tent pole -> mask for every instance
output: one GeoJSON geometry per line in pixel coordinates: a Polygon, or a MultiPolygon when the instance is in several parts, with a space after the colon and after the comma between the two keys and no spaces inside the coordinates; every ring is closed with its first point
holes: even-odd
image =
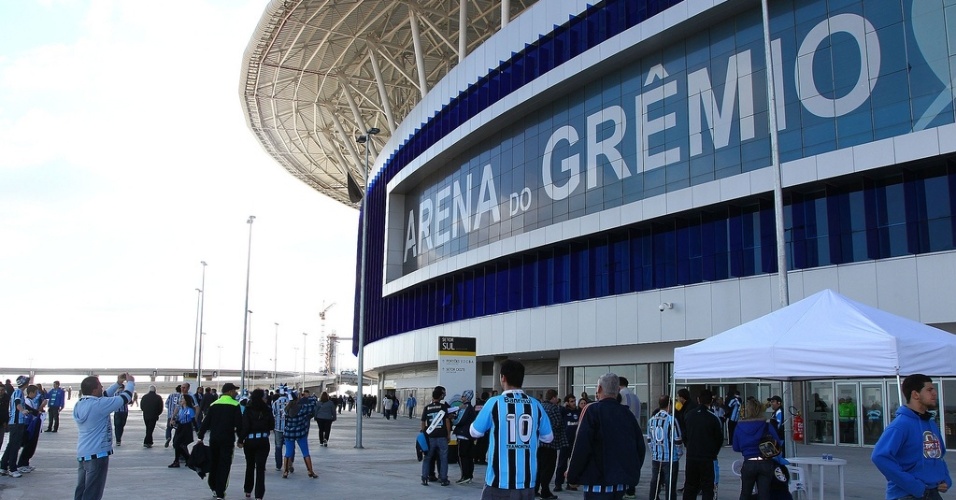
{"type": "MultiPolygon", "coordinates": [[[[676,428],[678,424],[676,416],[676,375],[674,369],[674,365],[672,362],[671,377],[671,390],[670,394],[671,402],[671,414],[673,421],[670,427],[669,452],[669,457],[672,463],[674,460],[674,455],[676,435],[676,428]]],[[[667,490],[669,496],[670,488],[670,474],[673,470],[669,468],[667,490]]],[[[671,467],[670,462],[665,466],[671,467]]],[[[680,467],[678,464],[678,472],[680,467]]]]}
{"type": "Polygon", "coordinates": [[[902,394],[902,389],[900,376],[898,368],[897,367],[896,376],[896,380],[898,389],[897,394],[899,402],[900,407],[904,406],[904,402],[902,394]]]}
{"type": "Polygon", "coordinates": [[[793,397],[793,389],[792,382],[788,380],[783,382],[784,390],[783,398],[785,407],[784,417],[786,420],[784,427],[785,453],[785,457],[791,457],[796,456],[796,443],[793,438],[792,428],[793,422],[792,414],[788,417],[791,407],[795,408],[793,397]]]}

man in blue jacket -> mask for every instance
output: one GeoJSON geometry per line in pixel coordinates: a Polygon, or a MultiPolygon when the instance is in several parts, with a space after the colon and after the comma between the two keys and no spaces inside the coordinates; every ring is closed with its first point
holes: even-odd
{"type": "Polygon", "coordinates": [[[73,416],[78,428],[77,458],[78,462],[78,477],[74,500],[98,500],[102,498],[105,487],[109,463],[109,456],[113,453],[112,442],[112,429],[110,425],[110,414],[129,404],[135,387],[134,378],[128,374],[118,376],[117,382],[105,391],[97,376],[86,377],[81,384],[81,397],[73,409],[73,416]],[[120,393],[119,388],[125,381],[125,389],[120,393]]]}
{"type": "Polygon", "coordinates": [[[597,401],[586,406],[580,417],[577,432],[567,470],[567,483],[579,484],[585,499],[619,499],[624,498],[626,488],[637,486],[647,450],[644,435],[637,421],[627,407],[617,401],[619,390],[619,376],[609,372],[599,379],[596,395],[597,401]]]}
{"type": "Polygon", "coordinates": [[[54,381],[53,388],[47,394],[48,401],[47,405],[49,412],[49,417],[48,426],[45,432],[57,432],[59,425],[59,414],[65,404],[65,399],[66,395],[64,390],[60,386],[60,381],[54,381]]]}
{"type": "Polygon", "coordinates": [[[902,380],[901,389],[907,404],[897,410],[895,419],[887,427],[874,448],[871,459],[887,480],[886,500],[909,499],[941,500],[940,493],[946,492],[953,484],[943,457],[946,451],[938,427],[930,410],[937,408],[938,395],[930,377],[920,374],[913,374],[902,380]]]}

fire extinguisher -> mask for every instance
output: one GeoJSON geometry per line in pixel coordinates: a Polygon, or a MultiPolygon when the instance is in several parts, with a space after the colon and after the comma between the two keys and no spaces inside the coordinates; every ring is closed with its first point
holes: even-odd
{"type": "Polygon", "coordinates": [[[798,411],[793,418],[793,440],[796,442],[802,442],[804,439],[805,426],[804,419],[798,411]]]}

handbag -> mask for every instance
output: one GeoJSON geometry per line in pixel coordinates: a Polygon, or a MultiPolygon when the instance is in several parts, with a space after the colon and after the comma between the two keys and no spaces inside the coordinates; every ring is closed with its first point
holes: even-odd
{"type": "Polygon", "coordinates": [[[758,449],[762,458],[766,459],[770,459],[778,456],[781,452],[777,439],[771,433],[769,423],[765,423],[765,431],[758,444],[758,449]]]}

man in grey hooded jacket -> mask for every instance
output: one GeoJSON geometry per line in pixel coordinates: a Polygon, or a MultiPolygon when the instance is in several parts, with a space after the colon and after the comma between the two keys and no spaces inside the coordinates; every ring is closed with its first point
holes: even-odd
{"type": "Polygon", "coordinates": [[[134,378],[127,373],[119,376],[116,383],[105,390],[96,376],[86,377],[81,384],[81,397],[74,407],[73,416],[78,428],[77,458],[78,462],[78,477],[74,500],[100,500],[104,493],[109,463],[109,457],[113,452],[112,444],[113,440],[109,415],[131,403],[135,386],[134,378]],[[119,391],[120,386],[126,382],[123,390],[119,391]]]}

